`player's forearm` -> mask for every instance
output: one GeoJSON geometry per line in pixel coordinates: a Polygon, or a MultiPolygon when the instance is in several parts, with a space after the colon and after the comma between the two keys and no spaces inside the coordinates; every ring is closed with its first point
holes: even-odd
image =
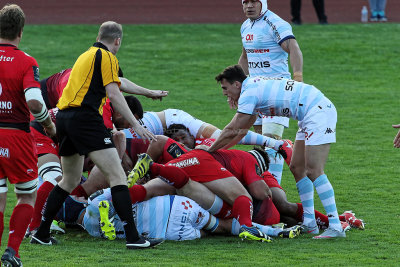
{"type": "Polygon", "coordinates": [[[248,61],[246,52],[243,50],[241,55],[238,61],[238,63],[242,68],[243,69],[245,74],[248,75],[249,75],[248,65],[248,61]]]}
{"type": "Polygon", "coordinates": [[[136,119],[133,115],[128,106],[125,99],[119,89],[117,91],[113,90],[112,92],[108,90],[108,96],[112,104],[114,109],[122,115],[128,122],[131,126],[138,124],[137,120],[136,119]]]}
{"type": "Polygon", "coordinates": [[[120,78],[121,83],[120,90],[122,90],[124,92],[131,94],[142,95],[147,96],[151,95],[150,90],[146,88],[140,86],[125,78],[121,77],[120,78]]]}
{"type": "Polygon", "coordinates": [[[299,46],[298,46],[297,42],[292,42],[290,45],[290,63],[292,68],[293,74],[293,79],[297,81],[303,81],[303,58],[302,53],[299,46]]]}
{"type": "Polygon", "coordinates": [[[209,152],[213,152],[219,149],[227,149],[233,146],[239,142],[246,134],[248,130],[239,129],[235,129],[225,128],[217,139],[213,144],[208,150],[209,152]]]}

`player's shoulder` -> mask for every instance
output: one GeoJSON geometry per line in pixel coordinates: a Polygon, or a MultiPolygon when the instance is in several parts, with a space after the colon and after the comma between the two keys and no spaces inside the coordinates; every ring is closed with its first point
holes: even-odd
{"type": "Polygon", "coordinates": [[[286,21],[279,16],[275,13],[269,10],[264,14],[264,15],[262,19],[266,24],[267,25],[272,28],[285,28],[292,29],[290,23],[286,21]]]}

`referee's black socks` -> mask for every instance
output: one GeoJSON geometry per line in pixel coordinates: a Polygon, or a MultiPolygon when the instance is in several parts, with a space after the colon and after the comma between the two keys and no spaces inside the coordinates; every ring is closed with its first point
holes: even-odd
{"type": "Polygon", "coordinates": [[[114,207],[118,215],[123,223],[125,232],[126,238],[127,243],[133,243],[135,242],[140,238],[133,220],[132,205],[128,187],[125,185],[118,185],[111,188],[112,199],[114,207]]]}
{"type": "Polygon", "coordinates": [[[69,195],[69,192],[68,192],[64,190],[58,185],[56,185],[50,193],[47,199],[45,206],[45,210],[42,219],[41,223],[35,235],[39,238],[41,238],[45,239],[50,237],[50,228],[53,220],[57,213],[61,208],[66,199],[69,195]]]}

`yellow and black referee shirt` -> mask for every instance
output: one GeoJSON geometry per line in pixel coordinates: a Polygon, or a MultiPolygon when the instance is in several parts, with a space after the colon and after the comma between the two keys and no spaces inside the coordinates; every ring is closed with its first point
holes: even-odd
{"type": "Polygon", "coordinates": [[[100,42],[97,42],[78,58],[73,67],[67,84],[58,102],[57,107],[61,110],[78,107],[87,108],[97,111],[102,115],[103,109],[107,96],[105,86],[113,82],[117,83],[119,87],[121,83],[118,76],[119,66],[117,58],[100,42]]]}

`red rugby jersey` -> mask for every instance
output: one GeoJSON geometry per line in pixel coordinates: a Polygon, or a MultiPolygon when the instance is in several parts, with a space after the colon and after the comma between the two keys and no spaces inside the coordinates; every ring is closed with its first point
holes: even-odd
{"type": "Polygon", "coordinates": [[[33,87],[40,88],[39,68],[35,59],[19,49],[15,46],[10,44],[0,44],[0,127],[10,127],[17,128],[29,131],[30,113],[25,99],[24,90],[33,87]]]}
{"type": "Polygon", "coordinates": [[[55,74],[51,76],[46,79],[47,95],[48,100],[49,102],[50,108],[55,108],[58,101],[64,89],[68,82],[69,77],[72,69],[65,69],[60,72],[55,74]]]}
{"type": "Polygon", "coordinates": [[[260,168],[256,160],[251,154],[245,151],[237,150],[233,149],[229,150],[224,150],[220,149],[210,154],[218,161],[218,162],[230,172],[245,186],[249,185],[253,182],[264,179],[257,173],[257,167],[260,171],[260,168]]]}

